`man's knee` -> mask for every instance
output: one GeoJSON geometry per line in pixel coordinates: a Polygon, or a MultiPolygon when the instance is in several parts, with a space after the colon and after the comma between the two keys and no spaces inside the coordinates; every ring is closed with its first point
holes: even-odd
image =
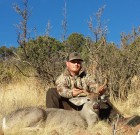
{"type": "Polygon", "coordinates": [[[60,96],[58,93],[56,88],[49,88],[46,94],[46,107],[49,108],[59,108],[60,104],[59,106],[60,102],[59,104],[60,96]]]}
{"type": "Polygon", "coordinates": [[[57,94],[57,89],[55,88],[49,88],[47,92],[46,91],[46,96],[50,96],[49,97],[52,95],[57,95],[58,93],[57,94]]]}

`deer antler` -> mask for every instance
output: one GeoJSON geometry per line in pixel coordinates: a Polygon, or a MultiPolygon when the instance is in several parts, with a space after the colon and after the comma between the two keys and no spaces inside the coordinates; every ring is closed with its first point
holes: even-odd
{"type": "Polygon", "coordinates": [[[94,92],[90,93],[85,90],[84,89],[82,94],[87,96],[92,95],[97,95],[95,96],[99,95],[97,96],[104,94],[102,93],[106,92],[101,90],[104,89],[107,84],[107,83],[108,82],[106,78],[104,82],[103,84],[104,85],[102,85],[97,88],[97,92],[94,92]]]}
{"type": "Polygon", "coordinates": [[[90,93],[85,90],[81,90],[84,92],[79,95],[80,96],[88,96],[90,93]]]}
{"type": "Polygon", "coordinates": [[[81,93],[77,96],[86,96],[90,94],[90,93],[85,90],[81,89],[74,84],[74,87],[78,89],[82,90],[83,93],[81,93]]]}
{"type": "MultiPolygon", "coordinates": [[[[99,86],[96,93],[94,92],[90,93],[85,90],[81,90],[84,92],[78,95],[80,96],[84,96],[95,95],[101,95],[102,94],[101,91],[107,84],[107,80],[106,78],[103,84],[104,85],[99,86]]],[[[79,89],[76,85],[75,88],[78,88],[79,89]]]]}
{"type": "Polygon", "coordinates": [[[108,81],[107,80],[106,78],[103,84],[104,85],[99,86],[97,90],[97,93],[100,95],[104,94],[105,91],[102,91],[105,87],[106,86],[108,81]]]}

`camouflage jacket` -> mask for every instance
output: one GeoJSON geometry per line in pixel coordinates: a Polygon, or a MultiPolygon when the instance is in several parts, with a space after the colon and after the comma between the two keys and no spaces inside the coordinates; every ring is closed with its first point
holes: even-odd
{"type": "Polygon", "coordinates": [[[57,78],[56,82],[56,86],[59,93],[62,97],[71,98],[73,97],[72,93],[72,89],[75,88],[73,87],[85,90],[88,92],[96,92],[96,90],[98,86],[98,84],[96,82],[95,75],[93,75],[86,73],[86,71],[81,69],[81,70],[78,75],[74,76],[74,77],[70,75],[69,71],[66,68],[65,71],[57,78]]]}

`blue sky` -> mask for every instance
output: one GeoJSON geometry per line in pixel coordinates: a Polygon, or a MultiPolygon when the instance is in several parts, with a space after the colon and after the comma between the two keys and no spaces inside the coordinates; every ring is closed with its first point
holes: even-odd
{"type": "MultiPolygon", "coordinates": [[[[74,32],[76,32],[84,35],[85,36],[89,36],[91,37],[92,35],[88,27],[88,23],[90,16],[94,17],[94,15],[98,10],[98,9],[104,5],[106,5],[105,9],[103,13],[102,18],[103,22],[108,20],[107,25],[109,33],[108,32],[107,38],[108,42],[114,42],[114,43],[119,45],[120,43],[120,36],[121,32],[130,33],[133,27],[138,28],[139,25],[140,27],[140,0],[66,0],[67,6],[67,19],[68,23],[67,30],[68,28],[67,35],[68,36],[74,32]]],[[[37,36],[46,34],[45,33],[46,26],[49,20],[51,24],[50,36],[55,38],[61,41],[62,28],[61,24],[63,19],[64,0],[28,0],[29,2],[29,8],[31,8],[32,12],[31,16],[29,19],[28,26],[28,30],[32,30],[35,26],[37,30],[37,36]]],[[[20,6],[21,6],[22,0],[0,0],[0,36],[0,46],[4,45],[9,47],[10,46],[18,46],[17,40],[17,36],[15,24],[19,23],[21,18],[19,16],[14,10],[12,4],[16,3],[20,6]]],[[[34,37],[34,33],[32,31],[31,36],[34,37]]]]}

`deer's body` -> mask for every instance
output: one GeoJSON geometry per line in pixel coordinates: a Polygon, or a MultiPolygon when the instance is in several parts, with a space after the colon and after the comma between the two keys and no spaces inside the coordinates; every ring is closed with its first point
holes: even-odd
{"type": "MultiPolygon", "coordinates": [[[[59,125],[61,122],[62,128],[63,126],[65,127],[66,125],[72,127],[70,126],[75,126],[81,128],[89,128],[94,126],[94,125],[98,120],[98,108],[94,109],[94,105],[98,106],[97,105],[97,102],[93,101],[95,100],[89,100],[91,101],[86,101],[86,102],[83,106],[82,110],[80,111],[74,111],[61,109],[51,108],[46,110],[47,114],[47,118],[46,120],[47,124],[59,125]]],[[[88,98],[84,97],[83,96],[84,100],[88,100],[88,98]]]]}
{"type": "Polygon", "coordinates": [[[39,125],[37,124],[41,124],[39,123],[44,122],[47,116],[45,110],[42,109],[37,107],[27,107],[29,108],[25,108],[19,109],[4,117],[1,124],[2,124],[2,129],[3,131],[16,128],[19,128],[34,127],[39,125]]]}
{"type": "Polygon", "coordinates": [[[27,108],[19,109],[4,117],[2,121],[2,131],[10,130],[16,128],[21,129],[19,128],[25,129],[23,128],[37,127],[44,126],[42,127],[48,126],[51,124],[55,125],[56,126],[61,124],[63,128],[63,126],[67,126],[67,128],[75,127],[84,128],[90,127],[94,125],[98,120],[98,111],[95,110],[93,106],[95,105],[95,106],[97,105],[96,98],[92,99],[90,99],[87,97],[83,97],[83,101],[81,102],[85,102],[81,111],[75,111],[60,109],[53,108],[49,108],[45,110],[42,109],[37,107],[31,107],[27,108]]]}

